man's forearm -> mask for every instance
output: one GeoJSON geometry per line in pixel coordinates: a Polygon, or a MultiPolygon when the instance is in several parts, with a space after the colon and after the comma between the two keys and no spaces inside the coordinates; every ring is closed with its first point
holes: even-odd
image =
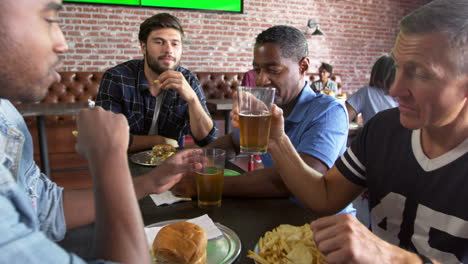
{"type": "MultiPolygon", "coordinates": [[[[93,223],[95,220],[95,205],[93,189],[84,189],[80,190],[64,190],[63,196],[64,212],[66,222],[67,230],[93,223]]],[[[155,184],[151,177],[143,175],[138,177],[133,178],[133,184],[136,196],[138,200],[152,193],[155,188],[155,184]]]]}
{"type": "Polygon", "coordinates": [[[63,195],[63,201],[64,213],[66,222],[67,230],[83,226],[94,222],[95,218],[94,194],[92,189],[85,189],[81,190],[64,190],[63,195]]]}
{"type": "Polygon", "coordinates": [[[205,138],[210,132],[214,126],[214,122],[210,117],[204,110],[197,96],[193,101],[189,103],[189,107],[190,129],[192,134],[197,140],[201,140],[205,138]]]}
{"type": "Polygon", "coordinates": [[[118,153],[120,154],[94,158],[90,158],[90,167],[93,175],[96,211],[96,239],[97,251],[100,258],[127,263],[150,263],[149,250],[143,230],[143,223],[134,190],[132,180],[128,166],[126,153],[118,153]]]}
{"type": "Polygon", "coordinates": [[[327,194],[323,179],[321,174],[306,164],[297,152],[287,136],[284,134],[281,138],[269,141],[269,153],[273,159],[280,175],[288,189],[300,200],[308,205],[311,209],[320,211],[329,209],[322,207],[327,205],[326,200],[327,194]]]}
{"type": "Polygon", "coordinates": [[[232,177],[225,177],[224,179],[223,196],[230,197],[242,196],[243,197],[287,197],[290,193],[283,182],[275,167],[271,167],[252,171],[245,173],[240,176],[232,177]]]}

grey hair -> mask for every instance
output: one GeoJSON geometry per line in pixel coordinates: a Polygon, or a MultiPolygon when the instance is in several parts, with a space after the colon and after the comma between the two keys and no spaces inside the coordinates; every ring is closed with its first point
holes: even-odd
{"type": "Polygon", "coordinates": [[[417,9],[403,18],[400,22],[400,29],[403,34],[408,34],[441,33],[447,38],[449,47],[449,53],[457,68],[458,74],[468,73],[468,1],[464,0],[435,0],[417,9]]]}

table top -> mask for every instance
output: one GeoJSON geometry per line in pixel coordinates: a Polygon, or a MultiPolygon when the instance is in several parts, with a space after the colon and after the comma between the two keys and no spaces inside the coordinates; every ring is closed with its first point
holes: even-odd
{"type": "Polygon", "coordinates": [[[74,114],[78,113],[81,109],[89,107],[87,102],[75,102],[73,103],[52,103],[48,104],[44,103],[34,104],[27,104],[23,103],[23,104],[16,105],[16,107],[20,113],[24,116],[36,116],[55,115],[59,115],[74,114]]]}
{"type": "MultiPolygon", "coordinates": [[[[200,216],[207,213],[213,220],[233,230],[240,238],[242,245],[242,249],[240,255],[234,263],[252,263],[254,262],[246,257],[248,249],[253,250],[259,238],[267,231],[271,230],[281,224],[290,224],[298,226],[312,221],[315,217],[307,210],[288,198],[223,198],[221,207],[217,208],[203,209],[198,208],[196,204],[196,200],[189,202],[183,202],[170,205],[156,206],[150,197],[146,197],[139,202],[145,226],[163,221],[178,219],[188,219],[200,216]]],[[[133,175],[140,174],[150,170],[150,168],[133,164],[129,164],[133,175]]],[[[243,170],[230,162],[226,162],[226,168],[242,171],[243,170]]]]}
{"type": "Polygon", "coordinates": [[[210,104],[215,106],[216,108],[216,110],[232,110],[232,106],[234,102],[234,99],[230,98],[226,98],[224,99],[208,99],[206,100],[207,104],[210,104]]]}

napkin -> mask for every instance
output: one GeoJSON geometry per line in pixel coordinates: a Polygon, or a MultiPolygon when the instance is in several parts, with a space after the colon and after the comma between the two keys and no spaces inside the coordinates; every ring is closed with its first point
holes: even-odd
{"type": "Polygon", "coordinates": [[[167,191],[159,194],[151,194],[150,196],[151,198],[157,206],[163,205],[166,204],[172,204],[181,201],[190,201],[191,199],[192,198],[178,197],[174,195],[173,195],[171,191],[167,191]]]}
{"type": "MultiPolygon", "coordinates": [[[[208,215],[206,214],[199,217],[187,220],[185,221],[199,225],[200,227],[204,229],[207,234],[208,240],[212,239],[217,238],[223,235],[223,234],[208,215]]],[[[160,229],[161,229],[165,226],[159,226],[157,227],[145,227],[145,231],[148,243],[151,246],[156,236],[160,229]]]]}

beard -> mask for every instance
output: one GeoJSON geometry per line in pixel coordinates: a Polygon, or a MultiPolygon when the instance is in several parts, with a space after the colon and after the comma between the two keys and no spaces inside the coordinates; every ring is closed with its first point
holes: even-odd
{"type": "Polygon", "coordinates": [[[156,58],[152,56],[146,50],[145,59],[149,67],[154,73],[159,74],[160,74],[167,70],[174,70],[178,65],[179,67],[179,61],[177,61],[175,57],[171,56],[168,57],[171,57],[175,62],[175,63],[173,67],[168,67],[160,65],[159,60],[164,58],[167,57],[166,55],[160,56],[156,58]]]}

